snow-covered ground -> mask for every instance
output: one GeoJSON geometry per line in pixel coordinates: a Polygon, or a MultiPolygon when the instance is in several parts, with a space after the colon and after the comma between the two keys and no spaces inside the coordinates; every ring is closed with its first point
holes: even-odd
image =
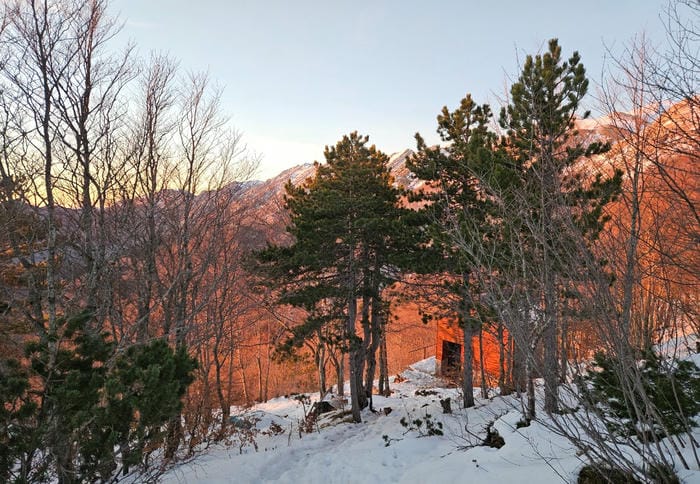
{"type": "MultiPolygon", "coordinates": [[[[241,448],[236,444],[211,450],[189,463],[180,465],[164,476],[163,481],[170,483],[206,482],[211,483],[394,483],[547,483],[574,482],[582,463],[572,445],[564,438],[553,434],[537,422],[518,430],[515,426],[521,417],[519,400],[511,397],[499,397],[489,400],[478,399],[476,407],[466,410],[461,409],[458,389],[442,387],[442,382],[433,376],[434,357],[413,365],[402,373],[403,381],[393,383],[391,397],[373,396],[375,414],[365,409],[362,424],[349,423],[340,417],[332,421],[326,413],[311,434],[298,432],[304,409],[300,402],[292,398],[277,398],[248,410],[244,413],[257,419],[257,452],[251,444],[241,448]],[[486,434],[485,429],[490,422],[506,443],[499,449],[478,445],[486,434]],[[426,420],[442,425],[443,435],[426,436],[426,420]],[[453,414],[443,414],[440,399],[451,398],[453,414]],[[402,425],[401,421],[412,422],[417,419],[423,422],[418,430],[415,424],[402,425]]],[[[700,482],[700,470],[678,472],[684,483],[700,482]]]]}

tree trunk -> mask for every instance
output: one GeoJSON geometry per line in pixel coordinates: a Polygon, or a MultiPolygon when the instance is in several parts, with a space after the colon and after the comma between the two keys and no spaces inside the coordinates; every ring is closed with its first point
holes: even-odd
{"type": "Polygon", "coordinates": [[[473,368],[474,353],[472,340],[476,334],[478,322],[472,316],[473,305],[471,303],[471,296],[469,292],[469,286],[470,276],[469,272],[462,273],[461,302],[461,322],[463,326],[463,351],[464,355],[463,368],[463,380],[462,384],[463,396],[463,404],[464,408],[474,407],[473,368]]]}
{"type": "Polygon", "coordinates": [[[358,397],[361,410],[365,408],[369,405],[369,396],[367,392],[365,380],[365,372],[369,354],[372,335],[371,336],[370,320],[371,300],[369,295],[365,295],[362,299],[361,326],[362,326],[363,338],[359,341],[360,347],[358,358],[358,371],[356,375],[358,379],[358,384],[361,392],[358,397]]]}
{"type": "Polygon", "coordinates": [[[371,331],[371,341],[367,348],[366,363],[365,392],[369,399],[371,409],[371,397],[373,389],[374,376],[376,371],[377,351],[379,347],[383,332],[382,303],[379,297],[373,297],[372,301],[370,325],[371,331]]]}
{"type": "Polygon", "coordinates": [[[379,355],[379,393],[384,396],[390,396],[391,392],[389,384],[388,359],[386,337],[386,327],[382,332],[379,355]]]}
{"type": "Polygon", "coordinates": [[[232,401],[233,390],[234,374],[234,369],[235,365],[234,361],[235,351],[234,353],[233,343],[231,343],[231,346],[228,361],[227,381],[226,390],[226,399],[228,402],[232,401]]]}
{"type": "Polygon", "coordinates": [[[264,385],[263,402],[267,402],[269,398],[269,383],[270,379],[271,359],[271,354],[270,345],[269,342],[266,346],[266,357],[265,364],[266,362],[265,370],[264,385]]]}
{"type": "Polygon", "coordinates": [[[336,371],[338,388],[337,392],[338,396],[344,396],[344,375],[345,357],[345,353],[341,352],[339,356],[338,363],[336,371]]]}
{"type": "Polygon", "coordinates": [[[463,389],[463,402],[464,408],[469,408],[475,405],[474,399],[473,376],[473,361],[474,355],[472,342],[476,332],[475,327],[475,323],[469,314],[465,314],[463,333],[463,349],[464,355],[462,391],[463,389]]]}
{"type": "Polygon", "coordinates": [[[514,359],[515,349],[514,340],[509,333],[506,338],[506,353],[505,360],[506,358],[505,369],[506,373],[505,377],[506,385],[509,389],[509,393],[514,391],[516,387],[515,383],[514,368],[514,359]]]}
{"type": "Polygon", "coordinates": [[[567,379],[568,361],[569,356],[568,345],[568,320],[566,316],[561,317],[561,324],[560,347],[561,348],[560,357],[559,369],[560,373],[559,379],[560,383],[566,383],[567,379]]]}
{"type": "Polygon", "coordinates": [[[481,326],[478,331],[479,341],[479,358],[480,366],[481,388],[481,394],[483,399],[488,399],[488,384],[486,378],[486,373],[484,365],[483,337],[483,326],[481,326]]]}
{"type": "Polygon", "coordinates": [[[557,319],[556,302],[556,289],[554,277],[545,267],[544,322],[543,335],[544,357],[544,387],[545,391],[544,404],[544,409],[546,413],[555,413],[558,409],[558,392],[559,380],[558,357],[557,319]]]}
{"type": "Polygon", "coordinates": [[[246,405],[250,404],[250,395],[248,391],[247,381],[244,364],[243,363],[242,353],[239,349],[238,353],[239,365],[239,370],[240,370],[243,389],[243,394],[244,400],[246,405]]]}
{"type": "Polygon", "coordinates": [[[354,290],[351,290],[351,296],[348,302],[348,313],[346,321],[346,328],[347,340],[350,346],[349,357],[351,410],[353,422],[357,423],[361,423],[361,410],[359,394],[362,390],[361,380],[362,376],[360,372],[361,372],[360,359],[362,350],[361,345],[357,340],[355,325],[357,313],[357,301],[354,295],[354,290]]]}
{"type": "Polygon", "coordinates": [[[533,420],[536,416],[536,405],[534,381],[534,374],[533,376],[534,369],[533,360],[534,350],[533,355],[529,355],[526,359],[525,370],[526,368],[527,392],[527,403],[526,416],[527,420],[533,420]]]}
{"type": "Polygon", "coordinates": [[[215,389],[222,415],[221,421],[222,423],[222,430],[225,428],[228,422],[228,418],[230,413],[230,406],[225,398],[223,388],[224,384],[222,378],[222,370],[225,364],[225,358],[223,361],[220,357],[219,351],[219,342],[217,337],[217,341],[212,352],[213,354],[215,370],[215,389]]]}
{"type": "Polygon", "coordinates": [[[337,356],[334,350],[329,353],[329,355],[332,363],[336,372],[337,396],[344,396],[344,361],[345,355],[341,350],[337,356]]]}
{"type": "Polygon", "coordinates": [[[522,349],[521,345],[515,339],[511,337],[512,357],[512,371],[513,386],[516,392],[523,393],[526,391],[527,381],[527,352],[522,349]]]}
{"type": "MultiPolygon", "coordinates": [[[[639,286],[640,279],[638,267],[638,258],[637,254],[641,231],[640,208],[640,185],[643,166],[641,154],[636,154],[633,167],[629,197],[630,222],[629,235],[627,242],[625,262],[625,270],[623,280],[623,301],[622,310],[620,316],[620,325],[619,334],[624,337],[631,334],[632,310],[634,295],[634,289],[639,286]]],[[[621,357],[627,359],[628,355],[622,354],[621,357]]],[[[648,342],[644,340],[644,345],[648,342]]]]}
{"type": "Polygon", "coordinates": [[[316,355],[319,380],[319,391],[320,399],[322,400],[326,393],[326,387],[325,350],[325,345],[320,341],[316,355]]]}
{"type": "Polygon", "coordinates": [[[259,354],[256,357],[257,368],[258,378],[258,396],[257,401],[261,403],[263,402],[263,372],[261,358],[259,354]]]}
{"type": "Polygon", "coordinates": [[[504,329],[502,323],[498,323],[497,328],[497,335],[499,347],[499,371],[498,382],[499,390],[501,395],[507,395],[511,393],[507,383],[506,370],[508,366],[506,361],[505,350],[506,341],[504,341],[504,329]]]}

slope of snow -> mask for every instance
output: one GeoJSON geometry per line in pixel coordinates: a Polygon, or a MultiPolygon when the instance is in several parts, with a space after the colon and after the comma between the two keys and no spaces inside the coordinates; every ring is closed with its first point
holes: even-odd
{"type": "MultiPolygon", "coordinates": [[[[313,433],[299,433],[299,425],[303,417],[303,407],[299,401],[283,397],[258,405],[245,413],[258,419],[257,452],[250,444],[240,449],[238,445],[213,449],[193,461],[171,470],[162,480],[169,483],[209,482],[264,483],[428,483],[437,482],[502,484],[509,483],[549,483],[574,482],[582,463],[572,445],[564,438],[553,434],[537,422],[517,430],[516,425],[521,417],[519,400],[511,397],[498,397],[490,400],[478,399],[476,407],[464,411],[459,404],[461,399],[457,388],[443,388],[432,373],[435,366],[434,357],[413,365],[401,374],[404,381],[393,381],[391,397],[373,396],[375,414],[365,409],[362,424],[349,423],[341,417],[333,421],[326,415],[321,417],[313,433]],[[480,446],[489,422],[506,441],[501,449],[480,446]],[[404,426],[402,420],[411,422],[417,419],[442,424],[443,436],[426,436],[425,424],[404,426]],[[454,414],[443,414],[440,399],[450,397],[454,414]],[[265,435],[273,422],[285,431],[277,435],[265,435]]],[[[700,482],[700,470],[678,472],[684,482],[700,482]]]]}

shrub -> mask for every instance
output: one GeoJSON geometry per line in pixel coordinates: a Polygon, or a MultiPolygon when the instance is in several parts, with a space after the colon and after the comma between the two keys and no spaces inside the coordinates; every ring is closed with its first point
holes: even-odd
{"type": "Polygon", "coordinates": [[[39,480],[43,479],[41,472],[31,473],[29,469],[17,468],[16,463],[25,461],[22,456],[37,446],[36,440],[37,434],[34,428],[33,419],[37,410],[37,404],[29,396],[29,382],[27,374],[15,360],[0,361],[0,482],[9,482],[23,478],[25,480],[34,479],[39,480]]]}
{"type": "Polygon", "coordinates": [[[181,412],[181,399],[192,380],[197,361],[188,355],[184,347],[173,350],[165,340],[155,340],[147,344],[134,345],[123,351],[118,351],[107,335],[87,328],[93,314],[86,310],[74,317],[59,320],[62,339],[54,354],[48,339],[27,344],[26,354],[31,364],[25,369],[12,360],[0,360],[0,481],[22,482],[70,478],[78,482],[106,481],[113,477],[120,465],[126,473],[131,466],[146,463],[149,453],[164,445],[168,424],[181,412]]]}
{"type": "Polygon", "coordinates": [[[634,476],[624,471],[596,465],[585,465],[580,471],[577,480],[577,484],[642,484],[634,476]]]}
{"type": "Polygon", "coordinates": [[[424,419],[416,418],[417,419],[407,420],[406,417],[401,417],[400,424],[409,431],[418,431],[419,437],[434,436],[443,436],[443,424],[438,421],[434,421],[431,414],[426,413],[424,419]]]}
{"type": "Polygon", "coordinates": [[[613,424],[619,428],[610,430],[628,430],[638,435],[651,431],[660,437],[665,434],[664,428],[671,434],[676,434],[695,424],[694,418],[700,411],[700,370],[692,361],[678,360],[665,360],[651,350],[647,350],[639,364],[638,370],[641,384],[634,385],[635,372],[622,368],[618,360],[602,353],[596,354],[595,359],[596,370],[589,373],[585,380],[588,385],[583,386],[582,391],[585,400],[597,406],[605,414],[618,420],[613,424]],[[633,404],[649,400],[660,420],[644,405],[633,404]],[[630,375],[629,381],[622,381],[620,377],[627,378],[628,371],[630,375]]]}

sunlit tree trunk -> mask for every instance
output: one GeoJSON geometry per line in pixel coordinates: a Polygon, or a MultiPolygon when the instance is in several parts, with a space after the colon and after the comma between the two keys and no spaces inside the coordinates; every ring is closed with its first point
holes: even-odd
{"type": "Polygon", "coordinates": [[[483,332],[483,325],[478,329],[479,353],[480,372],[481,382],[481,392],[482,398],[487,399],[488,397],[488,384],[486,376],[485,362],[484,357],[483,332]]]}
{"type": "Polygon", "coordinates": [[[382,332],[379,353],[379,393],[384,396],[389,396],[391,392],[389,380],[388,357],[386,335],[386,325],[382,332]]]}

